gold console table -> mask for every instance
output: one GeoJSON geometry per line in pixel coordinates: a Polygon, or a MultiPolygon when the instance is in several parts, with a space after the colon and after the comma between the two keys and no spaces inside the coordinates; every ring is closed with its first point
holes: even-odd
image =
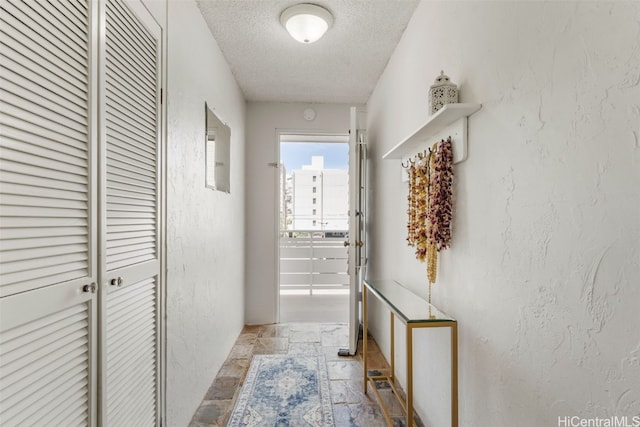
{"type": "Polygon", "coordinates": [[[393,426],[391,418],[375,386],[375,380],[387,380],[406,413],[407,420],[406,427],[413,427],[414,423],[413,416],[413,329],[429,327],[449,327],[451,332],[451,427],[458,427],[458,374],[457,321],[439,310],[422,298],[404,287],[396,281],[388,280],[365,280],[363,288],[363,350],[364,392],[367,393],[367,384],[371,381],[372,387],[378,398],[388,425],[393,426]],[[390,311],[390,370],[389,375],[370,375],[367,368],[367,300],[369,292],[385,304],[390,311]],[[406,341],[407,384],[405,402],[400,398],[395,383],[395,363],[394,320],[396,316],[405,325],[406,341]]]}

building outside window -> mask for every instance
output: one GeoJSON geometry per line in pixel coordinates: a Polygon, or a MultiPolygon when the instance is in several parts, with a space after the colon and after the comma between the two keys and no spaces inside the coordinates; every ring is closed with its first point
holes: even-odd
{"type": "Polygon", "coordinates": [[[286,196],[283,201],[286,205],[285,212],[292,212],[287,218],[287,229],[292,230],[348,230],[348,169],[324,169],[324,156],[312,156],[311,165],[304,165],[299,169],[292,170],[286,178],[286,196]]]}

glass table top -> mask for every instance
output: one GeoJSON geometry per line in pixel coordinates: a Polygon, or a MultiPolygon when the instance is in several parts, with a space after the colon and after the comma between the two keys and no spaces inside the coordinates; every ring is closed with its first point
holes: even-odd
{"type": "Polygon", "coordinates": [[[442,322],[456,320],[441,311],[421,297],[403,286],[399,283],[392,280],[365,280],[364,283],[368,291],[372,292],[385,303],[399,316],[407,323],[442,322]]]}

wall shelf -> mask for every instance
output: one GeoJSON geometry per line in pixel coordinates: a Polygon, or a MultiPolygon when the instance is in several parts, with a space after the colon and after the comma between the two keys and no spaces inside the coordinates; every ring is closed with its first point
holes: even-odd
{"type": "Polygon", "coordinates": [[[434,143],[441,139],[445,139],[451,135],[453,143],[454,164],[460,162],[466,159],[467,155],[467,127],[468,117],[477,111],[481,108],[481,104],[471,103],[456,103],[454,104],[447,104],[435,114],[425,123],[401,142],[383,155],[383,159],[403,159],[414,155],[426,149],[434,143]]]}

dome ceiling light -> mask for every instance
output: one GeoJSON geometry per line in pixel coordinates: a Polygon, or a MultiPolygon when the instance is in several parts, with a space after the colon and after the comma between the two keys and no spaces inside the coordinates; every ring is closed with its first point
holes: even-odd
{"type": "Polygon", "coordinates": [[[284,10],[281,15],[280,20],[282,24],[294,39],[302,43],[312,43],[320,39],[331,26],[333,23],[333,16],[328,10],[320,6],[312,4],[298,4],[284,10]]]}

